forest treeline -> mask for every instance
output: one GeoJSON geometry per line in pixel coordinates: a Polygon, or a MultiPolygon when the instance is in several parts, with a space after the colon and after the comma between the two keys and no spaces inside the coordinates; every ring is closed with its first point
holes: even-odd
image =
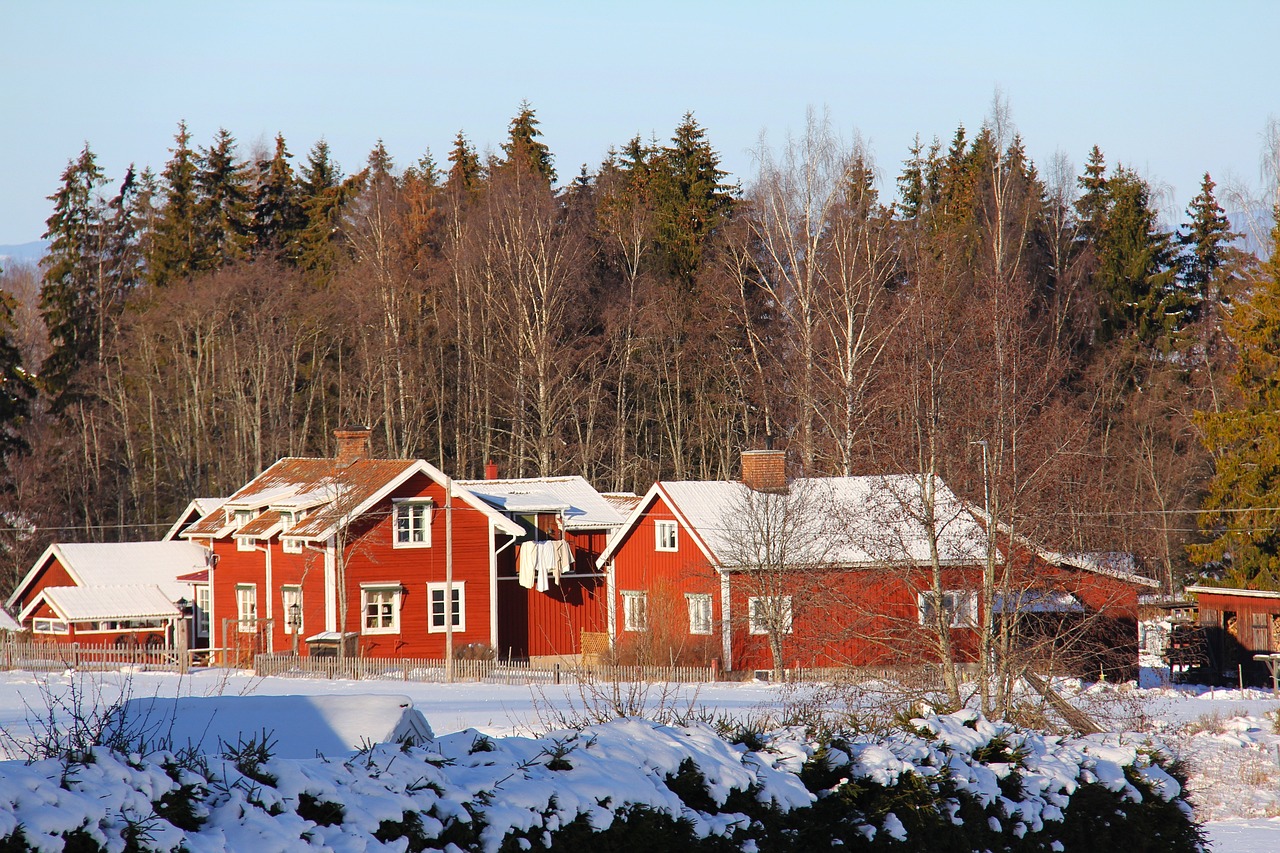
{"type": "Polygon", "coordinates": [[[522,105],[499,152],[481,155],[460,131],[442,164],[429,153],[402,167],[379,142],[355,172],[346,175],[322,140],[298,158],[278,136],[272,149],[246,155],[225,129],[202,147],[180,123],[164,170],[134,169],[109,181],[87,143],[58,179],[41,268],[5,270],[0,328],[0,447],[5,455],[3,537],[10,582],[50,540],[153,538],[193,496],[226,495],[281,455],[329,455],[332,429],[355,422],[372,426],[380,454],[426,457],[457,476],[479,477],[489,459],[507,476],[582,474],[603,490],[644,489],[656,478],[734,478],[739,451],[772,439],[806,475],[930,471],[1012,528],[1061,550],[1135,552],[1167,584],[1193,568],[1186,546],[1199,542],[1198,563],[1231,571],[1238,548],[1214,543],[1243,529],[1228,494],[1198,533],[1195,514],[1238,430],[1206,449],[1214,418],[1247,406],[1229,321],[1276,269],[1241,250],[1208,174],[1177,232],[1162,232],[1148,182],[1093,148],[1080,175],[1061,158],[1038,169],[999,102],[978,130],[912,146],[895,174],[882,175],[861,143],[840,140],[821,114],[782,146],[759,150],[757,173],[732,184],[706,131],[689,113],[666,141],[630,139],[595,168],[560,180],[533,108],[522,105]]]}

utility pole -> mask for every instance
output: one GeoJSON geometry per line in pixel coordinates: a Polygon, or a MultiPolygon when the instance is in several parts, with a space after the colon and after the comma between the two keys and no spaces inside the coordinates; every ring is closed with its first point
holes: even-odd
{"type": "Polygon", "coordinates": [[[452,497],[453,488],[451,475],[445,475],[445,526],[446,544],[444,606],[445,631],[446,677],[447,682],[452,683],[454,679],[453,620],[453,523],[452,512],[453,508],[452,497]]]}

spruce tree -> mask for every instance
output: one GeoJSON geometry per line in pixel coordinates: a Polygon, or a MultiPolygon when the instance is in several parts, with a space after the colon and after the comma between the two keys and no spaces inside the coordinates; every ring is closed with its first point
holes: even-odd
{"type": "Polygon", "coordinates": [[[301,170],[300,190],[302,208],[307,222],[297,237],[295,252],[299,266],[311,273],[314,278],[323,281],[331,274],[341,256],[338,240],[342,208],[354,189],[353,183],[344,181],[341,171],[331,157],[329,145],[322,139],[314,145],[308,155],[308,160],[301,170]]]}
{"type": "Polygon", "coordinates": [[[1100,303],[1103,339],[1113,339],[1122,335],[1132,336],[1144,345],[1166,350],[1172,342],[1170,335],[1188,320],[1191,303],[1186,294],[1176,286],[1176,266],[1171,234],[1159,230],[1157,212],[1151,207],[1149,186],[1135,172],[1118,167],[1105,182],[1105,210],[1095,242],[1097,265],[1093,279],[1100,303]]]}
{"type": "Polygon", "coordinates": [[[1196,297],[1198,312],[1219,297],[1217,283],[1220,274],[1233,258],[1231,243],[1240,236],[1232,232],[1229,220],[1213,194],[1215,184],[1205,172],[1200,192],[1191,202],[1187,210],[1190,221],[1184,225],[1178,241],[1183,250],[1180,259],[1183,284],[1196,297]]]}
{"type": "Polygon", "coordinates": [[[701,263],[703,251],[710,237],[731,213],[734,202],[734,188],[724,183],[726,173],[719,168],[720,157],[706,138],[706,133],[691,113],[687,113],[677,128],[669,146],[663,148],[655,159],[657,199],[656,219],[658,243],[666,257],[671,274],[691,291],[701,263]]]}
{"type": "Polygon", "coordinates": [[[535,112],[527,101],[521,103],[519,112],[510,123],[508,140],[501,145],[505,156],[504,165],[515,165],[527,169],[550,184],[556,181],[556,173],[552,163],[554,159],[548,147],[539,139],[542,135],[535,112]]]}
{"type": "Polygon", "coordinates": [[[160,286],[167,285],[190,275],[198,268],[200,241],[197,231],[197,156],[190,146],[190,135],[185,122],[179,122],[171,158],[162,173],[162,204],[147,243],[147,269],[151,282],[160,286]]]}
{"type": "Polygon", "coordinates": [[[252,222],[253,252],[258,253],[275,254],[293,260],[298,236],[306,224],[306,217],[302,206],[301,191],[289,161],[293,154],[289,153],[283,135],[277,134],[274,153],[270,160],[262,160],[257,163],[257,179],[252,222]]]}
{"type": "Polygon", "coordinates": [[[79,366],[96,355],[96,318],[94,314],[101,266],[104,262],[103,239],[104,204],[98,192],[106,179],[87,143],[79,156],[68,163],[62,175],[60,188],[48,198],[55,204],[44,237],[50,241],[48,253],[42,261],[43,272],[39,303],[49,338],[50,351],[41,368],[40,377],[45,388],[55,399],[55,406],[60,405],[79,366]]]}
{"type": "Polygon", "coordinates": [[[196,176],[199,198],[196,211],[196,221],[200,249],[196,264],[199,269],[215,269],[226,263],[246,257],[252,241],[250,230],[252,205],[246,164],[236,159],[236,144],[233,136],[225,129],[219,129],[212,144],[203,151],[199,170],[196,176]]]}
{"type": "Polygon", "coordinates": [[[903,173],[897,178],[900,199],[897,208],[903,219],[913,220],[918,218],[922,212],[924,204],[925,190],[924,176],[925,164],[923,144],[917,134],[910,150],[910,156],[904,163],[903,173]]]}
{"type": "Polygon", "coordinates": [[[1084,175],[1077,180],[1082,193],[1075,202],[1076,217],[1083,237],[1089,241],[1096,241],[1105,226],[1106,215],[1110,201],[1107,189],[1106,168],[1105,159],[1099,147],[1095,144],[1090,152],[1084,175]]]}
{"type": "MultiPolygon", "coordinates": [[[[1254,277],[1246,299],[1225,317],[1225,329],[1238,354],[1232,382],[1239,394],[1240,407],[1234,410],[1197,413],[1197,421],[1203,430],[1205,445],[1215,460],[1215,472],[1202,506],[1199,526],[1212,537],[1211,542],[1188,547],[1192,562],[1221,570],[1229,585],[1255,589],[1280,590],[1280,422],[1275,413],[1280,410],[1280,251],[1275,251],[1254,277]]],[[[1280,246],[1280,205],[1274,211],[1273,245],[1280,246]]]]}
{"type": "Polygon", "coordinates": [[[451,165],[447,173],[445,186],[452,191],[470,191],[476,189],[482,177],[482,169],[479,156],[460,129],[455,139],[453,147],[446,158],[451,165]]]}

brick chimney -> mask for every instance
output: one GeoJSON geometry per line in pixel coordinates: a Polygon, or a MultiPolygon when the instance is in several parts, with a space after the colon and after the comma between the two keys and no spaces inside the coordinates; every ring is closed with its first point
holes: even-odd
{"type": "Polygon", "coordinates": [[[337,452],[335,462],[337,467],[344,468],[356,461],[371,457],[371,429],[361,426],[351,426],[343,429],[336,429],[333,433],[337,446],[337,452]]]}
{"type": "Polygon", "coordinates": [[[499,470],[497,465],[493,460],[489,460],[485,466],[484,473],[484,480],[495,480],[499,479],[499,470]]]}
{"type": "Polygon", "coordinates": [[[741,451],[742,482],[751,489],[763,492],[785,493],[787,489],[785,450],[766,449],[741,451]]]}

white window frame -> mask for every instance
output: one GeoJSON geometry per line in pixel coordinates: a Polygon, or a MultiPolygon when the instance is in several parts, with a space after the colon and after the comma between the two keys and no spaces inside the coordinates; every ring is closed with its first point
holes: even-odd
{"type": "Polygon", "coordinates": [[[300,585],[293,584],[289,585],[282,585],[280,590],[284,632],[286,634],[293,634],[293,629],[290,607],[296,602],[299,607],[299,620],[298,629],[300,633],[304,631],[305,615],[302,598],[302,589],[300,585]]]}
{"type": "Polygon", "coordinates": [[[619,592],[622,599],[624,619],[624,631],[633,632],[643,632],[648,630],[647,609],[647,591],[623,590],[619,592]]]}
{"type": "Polygon", "coordinates": [[[301,519],[301,512],[293,510],[282,510],[280,514],[281,518],[281,531],[280,538],[282,553],[299,554],[303,553],[303,542],[299,539],[285,536],[284,534],[298,524],[301,519]]]}
{"type": "Polygon", "coordinates": [[[69,628],[68,623],[60,619],[41,617],[32,619],[32,633],[65,635],[69,633],[69,628]]]}
{"type": "MultiPolygon", "coordinates": [[[[254,514],[252,510],[244,509],[238,509],[233,511],[233,517],[235,530],[238,531],[254,519],[254,514]]],[[[238,551],[246,552],[256,550],[255,545],[255,539],[252,537],[235,536],[238,551]]]]}
{"type": "Polygon", "coordinates": [[[768,622],[764,615],[759,613],[758,609],[761,603],[773,600],[781,600],[783,609],[782,613],[785,623],[784,633],[791,634],[794,626],[793,601],[790,595],[783,596],[754,596],[748,598],[748,611],[749,633],[755,635],[765,635],[770,633],[768,622]]]}
{"type": "Polygon", "coordinates": [[[208,583],[194,586],[193,595],[194,602],[193,613],[195,637],[208,639],[210,624],[211,589],[208,583]]]}
{"type": "Polygon", "coordinates": [[[257,584],[237,584],[235,589],[237,620],[237,628],[239,633],[255,633],[257,626],[257,584]]]}
{"type": "MultiPolygon", "coordinates": [[[[976,627],[978,623],[978,596],[976,591],[951,589],[943,592],[943,606],[950,615],[948,626],[952,628],[969,628],[976,627]]],[[[932,628],[935,623],[931,612],[933,608],[933,591],[918,592],[917,600],[919,624],[932,628]]]]}
{"type": "Polygon", "coordinates": [[[394,548],[422,548],[431,547],[431,529],[433,501],[429,499],[401,499],[393,501],[392,539],[394,548]],[[404,533],[406,538],[402,539],[402,522],[404,526],[404,533]]]}
{"type": "MultiPolygon", "coordinates": [[[[446,596],[446,584],[442,582],[427,583],[428,633],[446,633],[447,628],[444,616],[444,604],[446,596]],[[437,603],[440,607],[437,614],[437,603]]],[[[453,633],[465,632],[465,581],[453,581],[452,588],[454,602],[453,613],[453,633]]]]}
{"type": "Polygon", "coordinates": [[[711,635],[713,631],[713,607],[711,594],[699,593],[686,593],[685,597],[687,602],[689,621],[689,634],[694,635],[711,635]]]}
{"type": "Polygon", "coordinates": [[[362,634],[395,634],[400,632],[400,617],[402,586],[398,581],[389,583],[361,584],[361,611],[360,622],[362,634]],[[376,601],[380,609],[373,616],[378,624],[369,626],[370,617],[369,606],[376,601]],[[390,605],[390,612],[382,612],[381,606],[390,605]]]}
{"type": "Polygon", "coordinates": [[[674,552],[679,550],[678,524],[675,520],[658,519],[654,521],[655,537],[655,550],[663,552],[674,552]]]}

